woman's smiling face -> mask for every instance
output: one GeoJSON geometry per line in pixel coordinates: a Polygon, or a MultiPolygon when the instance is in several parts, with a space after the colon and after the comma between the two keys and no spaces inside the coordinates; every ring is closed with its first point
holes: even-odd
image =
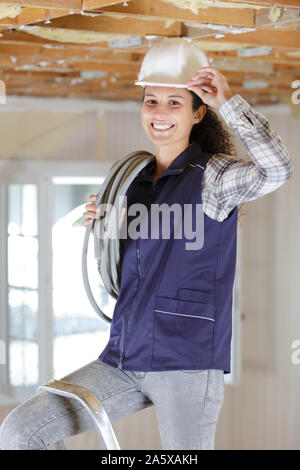
{"type": "Polygon", "coordinates": [[[197,111],[193,112],[192,107],[192,97],[189,91],[184,88],[156,86],[146,86],[145,90],[145,94],[141,110],[142,124],[148,136],[156,146],[164,145],[168,145],[176,143],[181,143],[187,146],[188,145],[190,133],[193,125],[201,120],[205,113],[205,106],[201,106],[197,111]]]}

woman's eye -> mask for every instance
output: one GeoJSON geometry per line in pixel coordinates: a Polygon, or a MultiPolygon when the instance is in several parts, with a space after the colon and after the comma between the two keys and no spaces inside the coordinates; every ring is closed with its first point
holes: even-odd
{"type": "MultiPolygon", "coordinates": [[[[153,100],[149,99],[151,100],[146,100],[145,103],[150,104],[157,102],[155,101],[157,100],[153,100]]],[[[171,100],[170,103],[177,105],[180,104],[179,102],[175,100],[171,100]]]]}

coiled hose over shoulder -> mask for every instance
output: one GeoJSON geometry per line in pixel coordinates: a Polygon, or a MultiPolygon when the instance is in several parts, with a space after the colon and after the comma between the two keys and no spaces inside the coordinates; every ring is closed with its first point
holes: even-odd
{"type": "Polygon", "coordinates": [[[88,275],[87,266],[87,254],[89,238],[91,231],[94,225],[94,253],[98,266],[98,270],[105,288],[110,295],[117,299],[120,291],[120,276],[121,272],[120,259],[120,250],[119,229],[114,231],[115,237],[106,236],[102,236],[106,233],[111,234],[114,229],[116,221],[119,221],[120,211],[126,193],[129,186],[140,171],[149,163],[155,159],[154,155],[146,151],[136,151],[127,155],[113,164],[100,188],[96,198],[95,205],[99,206],[103,204],[107,204],[107,209],[105,217],[94,221],[86,227],[82,253],[82,271],[83,281],[86,292],[91,304],[98,315],[108,323],[111,323],[111,318],[106,315],[97,304],[91,291],[88,275]]]}

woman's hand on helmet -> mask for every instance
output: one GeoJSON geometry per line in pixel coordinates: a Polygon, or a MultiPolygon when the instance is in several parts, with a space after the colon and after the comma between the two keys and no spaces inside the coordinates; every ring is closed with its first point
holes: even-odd
{"type": "Polygon", "coordinates": [[[192,91],[202,99],[204,103],[212,107],[217,109],[222,106],[222,104],[233,96],[233,94],[230,88],[225,76],[218,70],[213,67],[201,67],[187,83],[188,87],[187,89],[192,91]]]}
{"type": "MultiPolygon", "coordinates": [[[[96,200],[97,196],[98,195],[91,195],[89,196],[89,200],[90,202],[84,207],[88,210],[82,214],[85,220],[84,219],[83,225],[86,226],[91,223],[96,219],[99,218],[99,207],[95,205],[94,201],[96,200]]],[[[92,227],[92,232],[94,232],[94,227],[92,227]]]]}

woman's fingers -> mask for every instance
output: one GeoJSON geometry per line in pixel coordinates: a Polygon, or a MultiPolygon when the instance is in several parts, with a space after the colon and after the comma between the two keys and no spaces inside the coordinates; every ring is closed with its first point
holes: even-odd
{"type": "Polygon", "coordinates": [[[209,88],[211,84],[210,80],[205,79],[201,78],[199,79],[192,80],[188,82],[187,83],[188,86],[193,86],[200,85],[204,87],[208,87],[209,88]]]}
{"type": "Polygon", "coordinates": [[[205,73],[209,74],[213,76],[216,76],[221,75],[221,72],[215,68],[211,67],[202,67],[195,73],[205,73]]]}
{"type": "Polygon", "coordinates": [[[189,84],[193,84],[200,83],[207,86],[211,86],[212,80],[208,78],[204,77],[196,77],[186,83],[189,84]]]}
{"type": "Polygon", "coordinates": [[[200,77],[205,77],[211,79],[215,78],[215,77],[212,73],[205,71],[200,71],[196,72],[193,76],[194,77],[191,77],[192,80],[196,78],[202,76],[200,77]]]}
{"type": "MultiPolygon", "coordinates": [[[[94,203],[97,197],[97,195],[90,195],[89,198],[90,203],[86,204],[85,206],[86,210],[87,211],[83,213],[84,220],[83,225],[86,226],[92,222],[96,219],[99,218],[99,208],[94,203]]],[[[93,227],[92,230],[93,232],[93,227]]]]}
{"type": "Polygon", "coordinates": [[[85,206],[87,209],[87,211],[83,213],[83,217],[88,218],[98,218],[99,216],[99,212],[98,207],[93,204],[88,204],[85,206]]]}
{"type": "Polygon", "coordinates": [[[202,89],[206,91],[211,93],[212,91],[216,89],[211,83],[211,80],[206,78],[203,78],[199,77],[201,78],[196,78],[186,83],[190,87],[198,86],[202,89]]]}
{"type": "MultiPolygon", "coordinates": [[[[85,205],[86,210],[83,214],[84,219],[83,224],[83,226],[86,226],[93,222],[95,219],[99,218],[99,207],[94,204],[94,202],[97,198],[98,194],[94,195],[93,194],[89,196],[89,203],[85,205]]],[[[91,230],[93,234],[94,232],[94,225],[91,230]]]]}
{"type": "Polygon", "coordinates": [[[225,78],[224,75],[221,74],[221,72],[215,69],[209,68],[203,68],[201,69],[200,69],[195,73],[191,79],[192,81],[201,78],[199,77],[204,78],[204,77],[208,78],[212,81],[217,84],[222,82],[222,79],[224,82],[225,78]]]}
{"type": "Polygon", "coordinates": [[[90,211],[96,212],[98,208],[98,206],[97,206],[93,203],[89,203],[85,205],[85,208],[90,211]]]}

